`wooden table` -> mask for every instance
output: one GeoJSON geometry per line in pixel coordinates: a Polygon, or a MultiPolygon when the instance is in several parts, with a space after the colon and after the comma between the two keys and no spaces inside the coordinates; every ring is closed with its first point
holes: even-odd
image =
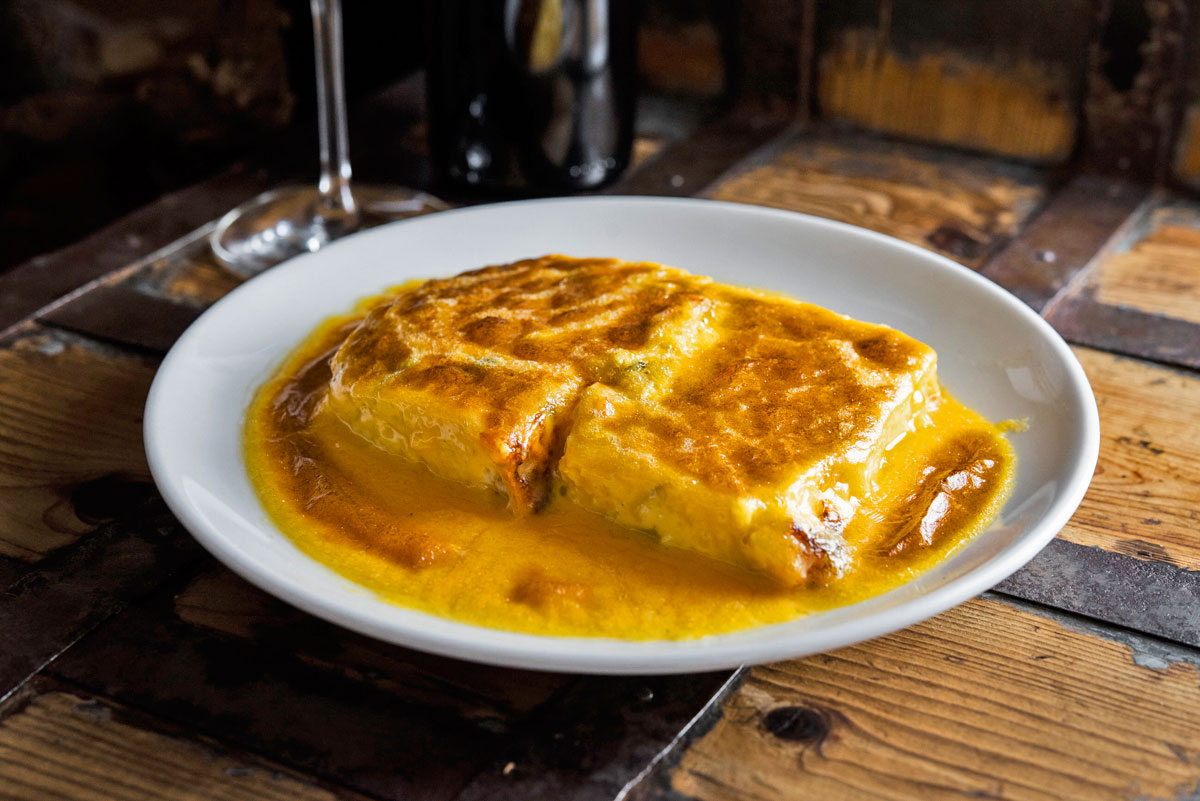
{"type": "Polygon", "coordinates": [[[494,669],[423,655],[353,634],[299,612],[241,581],[203,552],[169,514],[148,479],[139,429],[145,395],[159,359],[189,321],[238,283],[213,263],[205,241],[211,219],[275,180],[243,169],[165,198],[94,236],[0,278],[0,668],[0,799],[578,799],[973,798],[1186,799],[1200,797],[1200,455],[1200,205],[1170,192],[1084,173],[1064,173],[821,128],[793,127],[741,115],[716,120],[682,136],[644,134],[638,145],[645,162],[612,191],[701,196],[799,210],[883,231],[955,258],[1017,293],[1073,342],[1098,397],[1102,422],[1101,457],[1091,489],[1069,526],[1031,564],[991,592],[921,624],[868,643],[790,662],[694,676],[601,679],[494,669]]]}

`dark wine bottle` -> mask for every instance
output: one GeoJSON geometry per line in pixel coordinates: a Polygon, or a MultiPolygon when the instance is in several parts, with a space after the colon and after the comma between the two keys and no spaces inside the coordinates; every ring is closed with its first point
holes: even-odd
{"type": "Polygon", "coordinates": [[[636,92],[637,0],[435,0],[427,6],[430,36],[428,87],[430,148],[435,170],[440,180],[459,185],[517,188],[554,192],[594,189],[612,181],[627,167],[632,147],[636,92]]]}

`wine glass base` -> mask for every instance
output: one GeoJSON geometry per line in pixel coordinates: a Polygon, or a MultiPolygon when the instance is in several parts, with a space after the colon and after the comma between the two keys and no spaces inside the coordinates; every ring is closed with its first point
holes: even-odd
{"type": "Polygon", "coordinates": [[[317,188],[309,186],[284,187],[266,192],[236,207],[220,219],[211,237],[212,248],[219,261],[232,272],[242,277],[250,277],[295,256],[314,251],[343,236],[387,222],[449,208],[444,202],[423,192],[394,187],[356,185],[352,191],[358,207],[353,215],[332,214],[323,204],[317,188]]]}

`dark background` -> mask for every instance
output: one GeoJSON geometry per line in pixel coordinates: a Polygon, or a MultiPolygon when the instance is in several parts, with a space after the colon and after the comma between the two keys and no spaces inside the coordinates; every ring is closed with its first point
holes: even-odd
{"type": "MultiPolygon", "coordinates": [[[[288,143],[290,154],[312,153],[312,176],[316,174],[312,32],[308,4],[297,0],[5,0],[0,11],[0,271],[71,242],[167,192],[203,179],[240,160],[256,164],[276,156],[280,139],[288,143]]],[[[344,1],[347,89],[352,104],[420,69],[424,56],[422,0],[344,1]]],[[[657,90],[717,95],[724,89],[714,20],[722,20],[722,0],[655,0],[642,9],[649,26],[661,23],[682,34],[693,58],[679,58],[679,37],[665,39],[649,30],[647,70],[659,76],[657,90]]]]}
{"type": "MultiPolygon", "coordinates": [[[[629,0],[641,6],[638,64],[644,102],[661,118],[689,107],[817,123],[1053,165],[1081,165],[1087,169],[1200,190],[1200,0],[629,0]],[[956,82],[971,78],[978,102],[945,114],[1006,117],[1011,141],[982,142],[951,125],[933,130],[884,112],[894,97],[831,94],[820,77],[825,73],[865,86],[874,73],[854,74],[838,56],[872,42],[867,58],[894,57],[909,65],[932,59],[941,66],[938,80],[923,90],[946,101],[956,82]],[[1071,130],[1064,143],[1032,155],[1010,146],[1041,117],[1070,120],[1071,130]],[[1005,106],[1013,84],[1032,87],[1032,104],[1016,112],[1005,106]]],[[[64,246],[174,189],[187,186],[237,164],[270,168],[269,178],[315,179],[314,72],[309,7],[298,0],[0,0],[0,271],[64,246]]],[[[379,109],[381,93],[419,70],[424,60],[423,0],[343,0],[352,150],[358,179],[401,183],[414,172],[398,158],[419,159],[425,133],[412,125],[394,131],[397,147],[388,147],[387,117],[355,116],[355,109],[379,109]]],[[[421,96],[417,75],[404,98],[421,96]]]]}
{"type": "MultiPolygon", "coordinates": [[[[4,7],[0,51],[0,269],[73,240],[167,191],[207,176],[233,160],[250,155],[282,127],[313,116],[313,56],[308,6],[295,0],[13,0],[4,7]]],[[[417,68],[422,57],[418,1],[398,0],[385,3],[346,3],[347,78],[353,96],[364,94],[417,68]]]]}

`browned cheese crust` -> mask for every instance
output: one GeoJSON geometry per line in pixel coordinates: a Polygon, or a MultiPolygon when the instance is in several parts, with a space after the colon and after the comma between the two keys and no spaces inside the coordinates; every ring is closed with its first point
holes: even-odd
{"type": "MultiPolygon", "coordinates": [[[[582,388],[638,363],[656,347],[656,337],[669,344],[670,334],[702,316],[707,303],[695,290],[708,281],[657,264],[548,256],[470,271],[448,279],[431,280],[372,311],[333,358],[333,395],[344,400],[381,401],[403,396],[409,406],[426,401],[462,424],[455,432],[479,437],[481,449],[494,465],[514,512],[533,512],[545,500],[554,459],[582,388]]],[[[441,418],[431,424],[447,426],[441,418]]]]}

